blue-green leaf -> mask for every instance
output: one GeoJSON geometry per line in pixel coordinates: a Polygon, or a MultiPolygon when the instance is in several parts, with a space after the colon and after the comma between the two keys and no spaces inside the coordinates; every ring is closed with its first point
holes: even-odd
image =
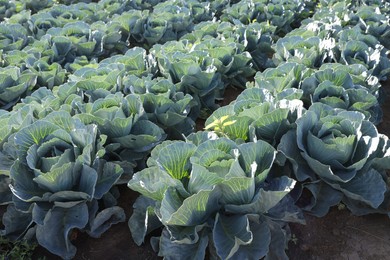
{"type": "Polygon", "coordinates": [[[115,207],[106,208],[101,211],[89,221],[89,227],[87,231],[90,236],[96,238],[100,237],[102,233],[103,233],[107,230],[113,225],[125,221],[126,217],[125,213],[123,209],[117,206],[113,206],[115,207]]]}
{"type": "Polygon", "coordinates": [[[188,185],[188,191],[193,194],[197,193],[202,190],[210,190],[214,187],[213,186],[223,181],[223,178],[214,173],[209,171],[204,167],[200,165],[196,164],[192,164],[192,169],[189,182],[188,185]]]}
{"type": "Polygon", "coordinates": [[[255,193],[255,178],[251,177],[233,177],[223,181],[220,185],[222,192],[222,204],[233,204],[238,205],[247,204],[251,202],[255,193]]]}
{"type": "Polygon", "coordinates": [[[159,153],[157,160],[160,166],[171,176],[176,179],[180,180],[184,178],[189,176],[189,171],[190,167],[189,163],[189,159],[195,151],[196,147],[192,144],[181,142],[177,142],[169,145],[163,148],[159,153]]]}
{"type": "Polygon", "coordinates": [[[150,167],[143,170],[134,174],[132,178],[128,183],[128,187],[133,190],[138,192],[147,197],[159,201],[163,199],[165,191],[170,187],[182,187],[184,190],[183,184],[178,180],[173,178],[168,174],[160,169],[161,168],[154,166],[156,167],[150,167]]]}
{"type": "Polygon", "coordinates": [[[240,152],[239,160],[242,167],[247,174],[247,176],[251,176],[252,172],[254,177],[256,178],[256,183],[262,182],[267,176],[270,170],[276,156],[276,152],[274,148],[269,144],[263,141],[258,141],[255,143],[247,143],[239,145],[238,148],[240,152]]]}
{"type": "Polygon", "coordinates": [[[165,228],[162,232],[160,239],[159,248],[159,256],[164,256],[164,259],[182,259],[201,260],[205,259],[206,253],[206,249],[209,243],[209,240],[207,232],[203,230],[198,232],[200,233],[198,238],[196,242],[190,243],[179,243],[172,240],[169,231],[165,228]]]}
{"type": "Polygon", "coordinates": [[[141,195],[137,199],[133,205],[133,212],[128,222],[128,225],[131,232],[132,237],[136,244],[140,246],[144,241],[146,235],[150,232],[158,228],[162,225],[154,211],[156,203],[156,201],[141,195]]]}
{"type": "Polygon", "coordinates": [[[43,225],[38,225],[36,231],[36,236],[38,243],[53,253],[65,258],[71,258],[75,256],[76,252],[76,247],[71,244],[69,237],[73,228],[82,229],[88,224],[88,208],[85,203],[81,203],[69,208],[64,208],[55,206],[49,210],[44,219],[43,225]]]}
{"type": "Polygon", "coordinates": [[[218,255],[221,259],[228,259],[233,257],[237,253],[241,246],[248,245],[253,242],[254,236],[250,229],[250,225],[249,220],[247,215],[236,215],[226,216],[218,213],[215,219],[215,222],[213,230],[213,239],[215,248],[218,255]]]}
{"type": "Polygon", "coordinates": [[[186,198],[182,197],[176,189],[172,188],[168,188],[161,203],[160,213],[161,215],[161,220],[164,225],[192,226],[201,224],[207,221],[209,217],[216,213],[220,207],[219,200],[221,196],[221,191],[217,186],[212,190],[202,190],[186,198]]]}
{"type": "Polygon", "coordinates": [[[48,190],[54,193],[60,191],[67,190],[71,190],[78,180],[78,172],[74,170],[74,163],[70,162],[62,165],[62,166],[51,170],[50,172],[41,174],[33,179],[40,187],[48,190]]]}

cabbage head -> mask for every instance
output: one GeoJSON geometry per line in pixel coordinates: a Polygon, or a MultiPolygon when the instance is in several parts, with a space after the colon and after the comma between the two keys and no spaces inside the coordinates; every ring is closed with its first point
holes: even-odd
{"type": "Polygon", "coordinates": [[[138,245],[142,244],[146,235],[157,228],[164,227],[161,236],[150,241],[160,256],[176,259],[204,259],[208,246],[212,257],[224,259],[260,259],[265,256],[271,259],[287,259],[284,250],[288,238],[287,221],[302,222],[299,209],[295,207],[289,194],[296,182],[286,176],[274,179],[268,177],[276,156],[276,150],[264,141],[250,142],[239,145],[227,138],[218,138],[213,132],[199,132],[189,136],[186,141],[165,141],[153,150],[147,164],[148,168],[134,174],[127,186],[143,195],[135,201],[133,214],[129,221],[129,226],[134,240],[138,245]]]}
{"type": "Polygon", "coordinates": [[[19,101],[21,97],[25,96],[28,92],[32,90],[36,84],[37,80],[37,76],[32,73],[28,71],[22,72],[19,67],[13,66],[9,66],[4,68],[0,68],[0,109],[10,109],[13,105],[19,101]]]}
{"type": "Polygon", "coordinates": [[[104,146],[110,161],[115,161],[122,166],[126,173],[123,177],[132,175],[134,166],[142,167],[147,156],[152,148],[165,139],[166,135],[163,129],[148,119],[146,114],[140,97],[132,94],[125,96],[120,92],[115,94],[110,94],[87,103],[83,103],[80,99],[72,104],[75,113],[74,117],[79,119],[85,124],[95,124],[98,128],[100,132],[106,136],[107,140],[104,146]]]}
{"type": "Polygon", "coordinates": [[[303,106],[303,102],[299,100],[299,93],[293,91],[290,93],[284,91],[280,93],[281,99],[273,97],[267,89],[259,88],[245,89],[231,104],[218,109],[205,121],[206,129],[212,130],[218,134],[229,138],[238,142],[245,142],[249,141],[262,140],[276,147],[279,143],[282,136],[291,129],[295,127],[295,120],[300,117],[304,110],[303,106]]]}
{"type": "Polygon", "coordinates": [[[374,212],[387,213],[386,208],[388,197],[388,184],[389,179],[384,170],[389,168],[389,148],[388,138],[378,132],[373,123],[364,119],[366,117],[361,112],[347,111],[333,108],[324,104],[317,103],[312,105],[306,113],[296,121],[296,128],[286,133],[282,138],[278,148],[285,155],[292,166],[295,177],[312,195],[310,204],[306,206],[306,210],[317,216],[324,216],[331,206],[335,205],[342,201],[350,208],[353,213],[360,215],[374,212]]]}
{"type": "Polygon", "coordinates": [[[115,196],[109,192],[121,176],[123,170],[119,165],[102,159],[105,153],[104,144],[106,136],[100,134],[96,125],[85,125],[71,117],[66,111],[52,113],[44,118],[22,128],[8,139],[8,146],[14,148],[16,158],[9,171],[11,182],[10,187],[13,194],[13,203],[9,207],[3,218],[5,229],[0,234],[16,238],[30,238],[35,237],[38,243],[53,253],[65,258],[73,258],[77,249],[70,243],[70,237],[76,229],[87,231],[92,237],[98,237],[113,224],[125,220],[124,211],[115,205],[115,196]]]}

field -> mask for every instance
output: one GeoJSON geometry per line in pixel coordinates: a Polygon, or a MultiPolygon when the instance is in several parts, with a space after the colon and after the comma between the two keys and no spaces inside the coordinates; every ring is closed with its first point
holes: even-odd
{"type": "Polygon", "coordinates": [[[390,91],[390,4],[384,0],[336,1],[261,0],[223,1],[190,0],[144,1],[0,0],[0,213],[1,257],[5,259],[161,259],[387,259],[390,254],[390,105],[388,98],[390,91]]]}

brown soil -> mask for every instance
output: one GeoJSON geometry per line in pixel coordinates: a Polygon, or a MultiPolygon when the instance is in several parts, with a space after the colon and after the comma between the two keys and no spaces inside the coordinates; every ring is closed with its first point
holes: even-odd
{"type": "Polygon", "coordinates": [[[384,215],[372,215],[361,217],[353,216],[347,209],[341,210],[334,208],[325,217],[321,218],[305,215],[307,223],[305,226],[297,224],[291,225],[291,229],[295,239],[290,244],[288,254],[291,260],[336,260],[379,260],[390,259],[390,219],[384,215]]]}
{"type": "MultiPolygon", "coordinates": [[[[307,225],[292,224],[291,229],[294,239],[289,244],[288,254],[291,260],[311,259],[320,260],[334,259],[349,260],[381,260],[390,259],[390,219],[383,215],[373,215],[358,217],[351,215],[348,210],[333,208],[328,215],[320,219],[306,214],[307,225]]],[[[78,250],[75,259],[85,260],[90,259],[98,260],[103,259],[160,259],[150,246],[148,239],[145,245],[139,247],[133,242],[126,222],[114,226],[98,239],[91,238],[81,232],[73,242],[78,250]]],[[[120,188],[122,194],[118,204],[126,210],[127,219],[131,216],[133,204],[138,194],[130,190],[125,185],[120,188]]],[[[384,119],[379,128],[380,132],[390,136],[390,102],[385,102],[384,107],[384,119]]],[[[231,102],[242,91],[229,88],[226,93],[226,99],[220,105],[225,105],[231,102]]],[[[35,251],[34,259],[44,256],[48,259],[60,259],[41,248],[35,251]]],[[[197,126],[198,130],[204,129],[204,121],[198,121],[197,126]]],[[[384,85],[390,91],[390,80],[384,85]]]]}

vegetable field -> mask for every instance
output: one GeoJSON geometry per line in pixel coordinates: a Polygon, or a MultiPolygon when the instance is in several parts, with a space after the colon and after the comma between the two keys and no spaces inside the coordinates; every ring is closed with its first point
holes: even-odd
{"type": "Polygon", "coordinates": [[[165,0],[103,0],[99,1],[47,0],[0,0],[0,187],[1,243],[8,244],[0,252],[2,259],[56,258],[63,259],[272,259],[384,259],[390,255],[390,107],[387,96],[390,92],[390,3],[386,0],[240,0],[165,0]]]}

